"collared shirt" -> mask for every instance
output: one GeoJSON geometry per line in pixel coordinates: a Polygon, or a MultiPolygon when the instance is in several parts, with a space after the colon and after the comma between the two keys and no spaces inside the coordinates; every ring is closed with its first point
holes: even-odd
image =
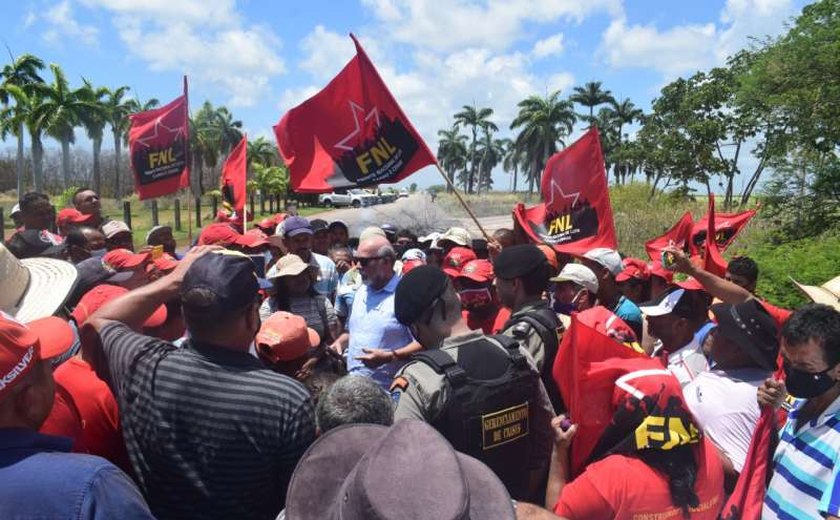
{"type": "Polygon", "coordinates": [[[70,451],[72,439],[41,434],[29,429],[0,429],[0,518],[111,519],[150,519],[154,518],[136,487],[124,473],[106,460],[96,456],[65,453],[70,451]]]}
{"type": "Polygon", "coordinates": [[[136,333],[121,323],[113,322],[101,330],[103,360],[97,360],[94,366],[114,391],[119,406],[124,438],[137,480],[154,514],[162,518],[271,518],[282,509],[290,476],[299,458],[314,438],[314,414],[309,394],[301,384],[269,369],[260,361],[248,353],[187,340],[180,349],[165,341],[136,333]]]}
{"type": "Polygon", "coordinates": [[[361,274],[357,268],[353,268],[345,272],[341,278],[336,292],[335,305],[335,309],[338,316],[345,321],[349,318],[351,311],[354,298],[357,291],[363,284],[361,274]]]}
{"type": "Polygon", "coordinates": [[[837,397],[820,416],[796,428],[800,413],[807,400],[797,398],[781,432],[780,439],[773,458],[775,469],[766,493],[762,513],[762,519],[821,519],[829,515],[840,516],[840,397],[837,397]]]}
{"type": "Polygon", "coordinates": [[[335,264],[331,259],[323,255],[312,252],[309,263],[310,265],[318,267],[319,272],[316,280],[313,285],[316,291],[329,298],[332,298],[338,286],[339,279],[335,264]]]}
{"type": "Polygon", "coordinates": [[[364,354],[363,348],[376,348],[388,350],[394,350],[404,347],[414,340],[408,328],[398,322],[394,313],[394,292],[400,279],[399,275],[394,275],[388,283],[380,290],[375,290],[366,284],[359,288],[353,302],[351,315],[348,322],[349,342],[347,352],[347,365],[349,373],[371,377],[387,391],[396,372],[405,362],[396,361],[373,368],[369,368],[355,358],[364,354]]]}
{"type": "Polygon", "coordinates": [[[709,362],[704,353],[702,348],[701,337],[705,338],[705,332],[706,326],[705,325],[695,333],[690,343],[667,355],[667,367],[678,379],[683,388],[700,373],[708,371],[710,367],[709,362]]]}

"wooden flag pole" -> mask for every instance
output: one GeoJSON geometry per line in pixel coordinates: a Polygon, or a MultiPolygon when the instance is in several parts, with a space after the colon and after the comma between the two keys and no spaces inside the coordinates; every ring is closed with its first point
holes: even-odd
{"type": "Polygon", "coordinates": [[[447,174],[443,170],[437,161],[434,162],[435,166],[440,173],[459,201],[487,241],[491,243],[492,239],[480,223],[475,215],[460,194],[447,174]]]}
{"type": "Polygon", "coordinates": [[[188,209],[187,207],[188,221],[188,251],[191,246],[193,242],[192,231],[192,220],[191,199],[193,198],[191,189],[187,189],[187,201],[188,209]]]}

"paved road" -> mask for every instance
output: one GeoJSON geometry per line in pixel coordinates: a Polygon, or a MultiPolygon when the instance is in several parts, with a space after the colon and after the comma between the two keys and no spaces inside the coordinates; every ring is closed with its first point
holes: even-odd
{"type": "MultiPolygon", "coordinates": [[[[482,236],[475,224],[469,217],[447,214],[425,194],[415,194],[405,198],[401,198],[392,203],[377,205],[365,208],[350,208],[336,209],[308,216],[309,219],[320,218],[328,221],[341,220],[349,226],[351,236],[357,236],[367,226],[389,223],[398,228],[410,228],[420,235],[433,231],[442,231],[449,227],[456,225],[466,227],[475,238],[482,236]]],[[[508,215],[485,217],[479,219],[489,234],[500,227],[510,227],[512,218],[508,215]]]]}

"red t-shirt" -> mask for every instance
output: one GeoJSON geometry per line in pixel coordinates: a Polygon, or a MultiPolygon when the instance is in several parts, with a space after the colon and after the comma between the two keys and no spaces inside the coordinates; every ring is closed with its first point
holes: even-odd
{"type": "Polygon", "coordinates": [[[468,327],[472,330],[481,330],[485,334],[495,334],[500,332],[507,321],[510,317],[511,313],[510,309],[503,307],[499,307],[497,311],[481,318],[467,310],[462,310],[462,316],[467,322],[468,327]]]}
{"type": "Polygon", "coordinates": [[[98,378],[90,365],[81,359],[74,357],[64,363],[55,370],[54,377],[56,385],[55,401],[49,416],[40,429],[41,433],[70,437],[74,440],[73,451],[77,453],[85,453],[103,457],[130,474],[131,467],[123,439],[119,419],[118,406],[114,396],[105,382],[98,378]]]}
{"type": "MultiPolygon", "coordinates": [[[[645,520],[673,518],[682,518],[682,513],[672,502],[666,478],[636,457],[621,455],[611,455],[588,466],[582,474],[564,487],[554,511],[563,518],[586,520],[612,519],[623,520],[645,520]]],[[[717,450],[707,437],[693,450],[699,463],[695,487],[699,500],[699,507],[691,510],[691,520],[716,520],[724,499],[722,466],[717,450]]]]}

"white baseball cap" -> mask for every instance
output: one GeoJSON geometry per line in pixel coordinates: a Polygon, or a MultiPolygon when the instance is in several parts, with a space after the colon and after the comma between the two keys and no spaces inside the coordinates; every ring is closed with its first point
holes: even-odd
{"type": "Polygon", "coordinates": [[[574,263],[567,263],[563,268],[558,275],[549,280],[553,282],[562,282],[569,281],[581,286],[594,294],[598,292],[599,286],[596,276],[592,270],[582,264],[574,263]]]}
{"type": "Polygon", "coordinates": [[[607,248],[596,248],[589,251],[582,256],[585,258],[594,261],[605,268],[614,276],[616,276],[623,271],[624,267],[620,256],[617,251],[607,248]]]}
{"type": "Polygon", "coordinates": [[[677,289],[665,294],[655,301],[644,303],[639,306],[641,312],[647,316],[656,317],[671,314],[680,302],[681,299],[685,292],[685,289],[677,289]]]}

